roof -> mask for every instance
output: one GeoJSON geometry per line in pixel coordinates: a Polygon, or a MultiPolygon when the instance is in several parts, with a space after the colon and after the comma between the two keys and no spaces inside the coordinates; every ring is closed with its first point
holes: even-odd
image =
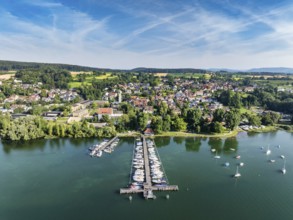
{"type": "Polygon", "coordinates": [[[113,108],[99,108],[97,112],[97,114],[113,114],[113,108]]]}
{"type": "Polygon", "coordinates": [[[144,134],[154,134],[153,130],[150,128],[146,128],[144,132],[144,134]]]}

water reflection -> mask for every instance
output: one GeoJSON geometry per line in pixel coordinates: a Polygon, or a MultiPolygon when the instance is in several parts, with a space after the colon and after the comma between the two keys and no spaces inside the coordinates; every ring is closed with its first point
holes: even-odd
{"type": "Polygon", "coordinates": [[[191,151],[198,152],[200,148],[201,144],[201,138],[196,137],[194,138],[186,138],[185,145],[186,151],[191,151]]]}
{"type": "Polygon", "coordinates": [[[42,151],[45,149],[46,143],[47,140],[42,139],[40,140],[20,141],[6,142],[8,141],[2,141],[3,150],[6,154],[10,154],[11,151],[15,150],[28,151],[32,151],[36,149],[41,149],[42,151]]]}
{"type": "Polygon", "coordinates": [[[228,138],[225,140],[223,149],[226,154],[232,153],[233,151],[237,151],[238,147],[238,143],[239,145],[238,141],[236,137],[230,137],[232,138],[228,138]]]}
{"type": "Polygon", "coordinates": [[[218,138],[209,138],[208,145],[209,145],[211,149],[215,149],[218,153],[222,152],[222,147],[223,143],[222,139],[218,138]]]}
{"type": "Polygon", "coordinates": [[[158,148],[168,146],[170,144],[171,138],[172,137],[159,137],[155,138],[155,143],[158,148]]]}
{"type": "Polygon", "coordinates": [[[173,141],[177,144],[179,145],[183,143],[184,142],[186,138],[184,137],[173,137],[173,141]]]}
{"type": "Polygon", "coordinates": [[[77,148],[86,146],[90,146],[94,144],[94,143],[98,143],[101,142],[101,139],[93,138],[72,138],[68,139],[71,145],[77,148]]]}

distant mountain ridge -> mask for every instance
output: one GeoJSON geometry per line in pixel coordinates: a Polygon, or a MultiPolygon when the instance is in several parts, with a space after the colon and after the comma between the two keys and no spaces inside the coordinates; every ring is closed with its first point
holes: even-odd
{"type": "Polygon", "coordinates": [[[118,69],[103,68],[91,67],[76,65],[66,64],[48,63],[28,62],[12,61],[8,61],[0,60],[0,71],[20,70],[27,69],[34,69],[50,67],[64,69],[70,71],[101,71],[105,72],[109,71],[124,72],[131,72],[154,73],[200,73],[213,72],[246,73],[276,73],[289,74],[293,74],[293,68],[280,67],[264,68],[255,68],[247,70],[240,70],[224,68],[211,68],[207,69],[193,68],[152,68],[140,67],[128,70],[118,69]]]}
{"type": "Polygon", "coordinates": [[[270,68],[254,68],[247,71],[247,72],[251,72],[266,73],[266,72],[269,73],[284,73],[293,74],[293,68],[279,67],[274,67],[270,68]]]}
{"type": "Polygon", "coordinates": [[[279,67],[266,67],[262,68],[254,68],[246,70],[240,70],[224,68],[211,68],[207,69],[207,70],[215,72],[227,72],[234,73],[232,72],[255,73],[278,73],[289,74],[293,74],[293,68],[279,67]]]}

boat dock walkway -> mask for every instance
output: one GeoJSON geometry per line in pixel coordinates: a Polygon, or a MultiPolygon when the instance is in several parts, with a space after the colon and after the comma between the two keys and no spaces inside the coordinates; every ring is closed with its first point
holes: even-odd
{"type": "Polygon", "coordinates": [[[160,186],[156,185],[154,186],[152,185],[150,168],[149,157],[146,141],[145,137],[143,136],[142,135],[143,148],[144,160],[145,180],[144,184],[142,189],[125,188],[121,188],[120,190],[120,194],[126,194],[143,193],[144,198],[147,199],[155,199],[156,197],[153,193],[153,191],[178,191],[179,189],[180,188],[176,185],[164,185],[160,186]]]}
{"type": "Polygon", "coordinates": [[[99,150],[103,150],[114,142],[118,139],[118,136],[117,136],[113,138],[104,145],[99,148],[99,150]]]}

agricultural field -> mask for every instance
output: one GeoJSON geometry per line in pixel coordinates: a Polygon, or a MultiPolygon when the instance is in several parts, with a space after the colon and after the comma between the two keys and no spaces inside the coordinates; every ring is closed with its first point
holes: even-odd
{"type": "Polygon", "coordinates": [[[93,82],[91,81],[98,80],[112,79],[116,78],[116,76],[112,76],[112,73],[106,73],[102,75],[96,76],[91,72],[71,72],[71,73],[73,80],[73,81],[69,83],[69,87],[72,88],[77,88],[81,86],[82,84],[89,85],[93,82]],[[81,74],[86,74],[85,79],[83,81],[79,81],[78,76],[81,74]]]}

